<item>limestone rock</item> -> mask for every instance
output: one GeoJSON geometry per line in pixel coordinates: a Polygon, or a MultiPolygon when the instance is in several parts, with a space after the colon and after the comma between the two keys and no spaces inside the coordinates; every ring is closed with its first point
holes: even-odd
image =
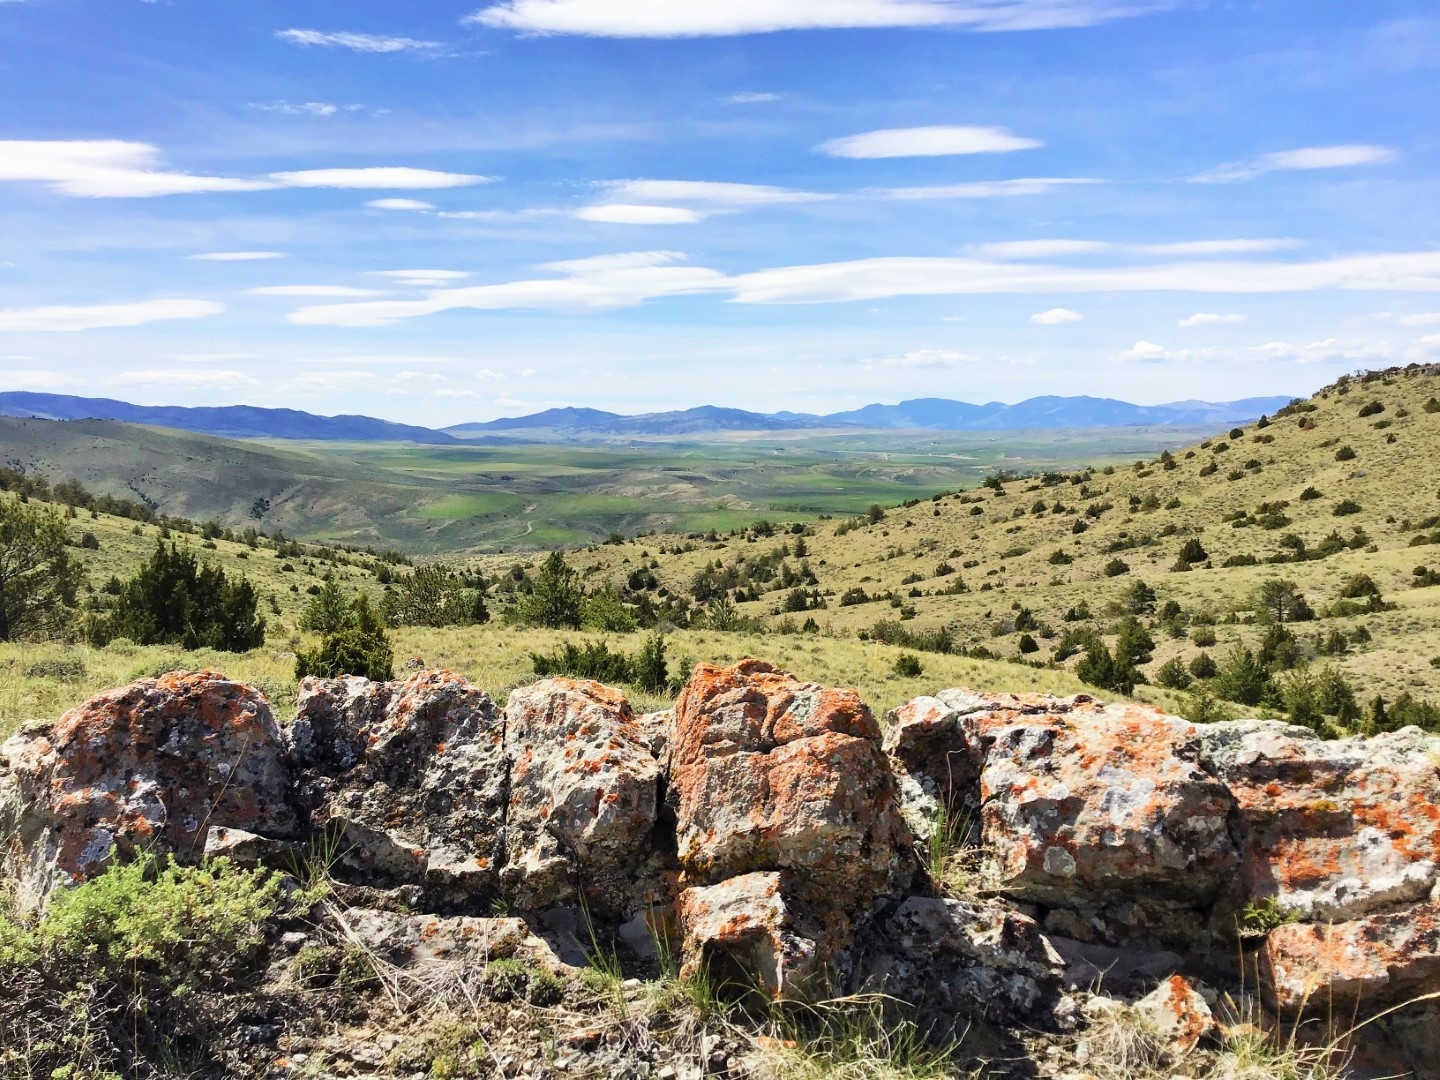
{"type": "Polygon", "coordinates": [[[1064,961],[1047,943],[1034,920],[995,901],[976,902],[912,895],[875,929],[877,942],[861,966],[862,989],[891,995],[934,1014],[1007,1021],[1029,1016],[1042,1002],[1056,994],[1064,961]]]}
{"type": "Polygon", "coordinates": [[[346,939],[359,943],[390,965],[416,973],[418,969],[436,969],[447,966],[473,968],[494,960],[516,957],[531,948],[531,935],[526,923],[518,918],[439,917],[434,915],[408,915],[371,909],[353,908],[335,913],[346,939]]]}
{"type": "Polygon", "coordinates": [[[524,910],[537,910],[573,897],[582,887],[586,901],[597,914],[626,915],[641,879],[640,869],[653,850],[661,770],[624,694],[591,681],[553,678],[512,692],[506,710],[506,742],[511,764],[506,863],[501,874],[503,890],[524,910]]]}
{"type": "Polygon", "coordinates": [[[1327,1012],[1342,1006],[1347,1015],[1358,1005],[1368,1012],[1440,989],[1440,903],[1428,902],[1403,911],[1336,923],[1291,923],[1272,930],[1261,947],[1261,972],[1265,994],[1276,1008],[1289,1012],[1310,1009],[1327,1012]]]}
{"type": "Polygon", "coordinates": [[[1176,1058],[1182,1058],[1192,1052],[1202,1039],[1216,1032],[1217,1025],[1209,1005],[1195,983],[1178,973],[1163,981],[1158,988],[1135,1004],[1134,1010],[1164,1042],[1168,1051],[1176,1058]]]}
{"type": "Polygon", "coordinates": [[[6,837],[18,871],[20,904],[39,908],[53,887],[86,881],[107,866],[112,848],[124,858],[142,850],[193,862],[202,858],[208,828],[222,825],[281,840],[299,833],[280,733],[262,694],[212,672],[176,672],[102,694],[67,712],[54,726],[17,735],[0,747],[0,837],[6,837]]]}
{"type": "Polygon", "coordinates": [[[853,691],[826,688],[800,681],[763,662],[748,659],[729,669],[701,663],[676,704],[670,782],[676,797],[678,856],[690,883],[709,884],[757,870],[784,872],[787,898],[822,907],[859,913],[909,875],[913,842],[897,808],[894,779],[880,745],[880,732],[871,712],[853,691]]]}
{"type": "Polygon", "coordinates": [[[326,830],[340,866],[381,880],[423,882],[437,891],[473,898],[493,893],[508,794],[502,715],[489,696],[458,675],[443,670],[414,674],[402,682],[376,683],[354,676],[330,681],[308,678],[301,683],[296,721],[285,731],[293,763],[302,777],[301,796],[317,830],[326,830]]]}
{"type": "Polygon", "coordinates": [[[1440,863],[1440,739],[1412,728],[1368,738],[1323,740],[1307,730],[1271,722],[1243,721],[1206,728],[1203,763],[1232,789],[1238,805],[1244,856],[1242,902],[1270,899],[1282,913],[1317,922],[1345,921],[1426,900],[1436,886],[1440,863]]]}
{"type": "Polygon", "coordinates": [[[1057,701],[1049,713],[985,717],[986,757],[980,779],[985,844],[995,852],[1003,885],[1013,896],[1070,907],[1105,896],[1143,901],[1152,897],[1175,898],[1198,906],[1213,898],[1233,877],[1240,857],[1227,827],[1233,801],[1225,786],[1196,765],[1190,748],[1198,736],[1194,725],[1153,708],[1123,704],[1102,705],[1084,698],[1057,701]]]}
{"type": "Polygon", "coordinates": [[[763,989],[774,997],[803,997],[822,960],[815,940],[796,931],[791,910],[782,895],[781,874],[774,872],[744,874],[715,885],[690,888],[681,893],[676,905],[678,928],[682,936],[683,978],[691,978],[704,969],[717,986],[763,989]]]}

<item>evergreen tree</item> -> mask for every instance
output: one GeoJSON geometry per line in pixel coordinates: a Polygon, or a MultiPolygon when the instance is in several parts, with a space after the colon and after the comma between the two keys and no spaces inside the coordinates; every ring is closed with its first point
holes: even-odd
{"type": "Polygon", "coordinates": [[[58,511],[27,505],[18,498],[0,495],[0,641],[55,634],[68,620],[82,576],[81,568],[71,561],[66,549],[67,529],[58,511]]]}

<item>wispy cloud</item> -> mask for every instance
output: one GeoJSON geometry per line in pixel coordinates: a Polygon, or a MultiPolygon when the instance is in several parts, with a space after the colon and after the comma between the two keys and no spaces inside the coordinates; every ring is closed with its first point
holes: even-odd
{"type": "Polygon", "coordinates": [[[734,207],[816,202],[836,199],[836,195],[768,185],[706,181],[670,180],[622,180],[603,183],[611,200],[619,202],[652,203],[695,203],[734,207]]]}
{"type": "Polygon", "coordinates": [[[941,126],[920,127],[877,130],[830,140],[818,146],[820,152],[836,157],[865,159],[1005,153],[1040,147],[1044,143],[1033,139],[1017,136],[1002,128],[969,126],[941,126]]]}
{"type": "Polygon", "coordinates": [[[1154,342],[1140,341],[1115,357],[1121,362],[1152,364],[1232,363],[1249,364],[1271,362],[1303,364],[1338,363],[1362,365],[1382,365],[1433,360],[1440,341],[1395,342],[1382,340],[1328,338],[1310,342],[1273,341],[1253,346],[1234,348],[1171,349],[1154,342]]]}
{"type": "Polygon", "coordinates": [[[1191,181],[1197,183],[1225,183],[1245,180],[1276,171],[1310,171],[1389,163],[1397,159],[1398,153],[1392,148],[1376,145],[1350,144],[1330,146],[1302,148],[1266,154],[1248,161],[1227,164],[1192,177],[1191,181]]]}
{"type": "Polygon", "coordinates": [[[730,95],[724,99],[726,104],[739,105],[771,103],[780,100],[781,95],[768,92],[739,92],[730,95]]]}
{"type": "Polygon", "coordinates": [[[972,182],[944,185],[873,189],[861,193],[876,198],[904,201],[959,199],[985,199],[1043,195],[1072,186],[1097,184],[1105,182],[1094,178],[1017,178],[1008,180],[972,182]]]}
{"type": "Polygon", "coordinates": [[[51,391],[64,390],[83,385],[82,380],[72,376],[52,371],[0,369],[0,383],[6,390],[51,391]]]}
{"type": "Polygon", "coordinates": [[[1104,250],[1111,246],[1103,242],[1067,239],[1038,239],[1032,240],[997,242],[979,245],[973,249],[976,254],[994,258],[1013,259],[1049,258],[1062,255],[1081,254],[1104,250]]]}
{"type": "Polygon", "coordinates": [[[405,52],[425,52],[443,48],[442,43],[397,36],[388,36],[349,32],[326,32],[310,29],[285,29],[277,32],[275,36],[281,40],[294,45],[308,47],[340,48],[362,53],[389,54],[405,52]]]}
{"type": "Polygon", "coordinates": [[[291,115],[300,115],[321,118],[330,118],[343,112],[350,113],[363,111],[367,106],[359,104],[336,105],[332,103],[315,101],[298,103],[280,100],[272,102],[258,103],[250,103],[249,107],[260,111],[291,115]]]}
{"type": "Polygon", "coordinates": [[[1084,321],[1084,315],[1071,309],[1057,307],[1032,315],[1029,320],[1033,325],[1048,326],[1058,326],[1084,321]]]}
{"type": "Polygon", "coordinates": [[[0,181],[33,181],[47,183],[55,192],[76,197],[150,197],[192,193],[260,191],[280,186],[274,181],[195,175],[161,169],[159,149],[148,144],[115,140],[83,140],[79,141],[0,141],[0,181]]]}
{"type": "Polygon", "coordinates": [[[374,189],[444,189],[492,182],[490,177],[405,167],[372,167],[368,168],[334,168],[285,172],[270,174],[272,179],[288,187],[309,188],[374,189]]]}
{"type": "Polygon", "coordinates": [[[365,205],[369,208],[394,211],[426,212],[435,210],[434,204],[419,200],[402,198],[385,198],[367,201],[365,205]]]}
{"type": "Polygon", "coordinates": [[[252,288],[247,291],[247,295],[274,297],[309,298],[355,298],[385,295],[384,291],[335,285],[282,285],[252,288]]]}
{"type": "Polygon", "coordinates": [[[705,215],[692,209],[652,205],[622,204],[596,205],[582,208],[575,213],[575,218],[592,222],[637,225],[660,225],[693,224],[702,221],[705,215]]]}
{"type": "Polygon", "coordinates": [[[180,299],[162,299],[134,303],[85,306],[52,306],[0,311],[0,331],[23,332],[74,332],[94,329],[132,327],[160,321],[195,319],[221,314],[226,308],[222,305],[211,301],[180,299]]]}
{"type": "Polygon", "coordinates": [[[772,268],[731,276],[709,268],[679,265],[685,257],[673,252],[645,252],[548,263],[540,268],[564,275],[557,279],[532,279],[457,288],[434,288],[424,300],[331,305],[294,311],[290,321],[301,324],[380,325],[456,309],[595,309],[630,306],[666,296],[716,294],[748,304],[807,304],[870,301],[902,296],[1127,292],[1180,292],[1226,294],[1268,294],[1336,289],[1440,292],[1440,250],[1366,255],[1309,262],[1214,260],[1079,266],[973,258],[895,257],[772,268]]]}
{"type": "Polygon", "coordinates": [[[1245,316],[1238,314],[1204,313],[1197,313],[1179,321],[1177,325],[1183,328],[1193,328],[1210,325],[1229,324],[1238,324],[1246,321],[1245,316]]]}
{"type": "Polygon", "coordinates": [[[505,0],[479,10],[464,21],[474,24],[537,34],[559,34],[627,38],[664,38],[726,36],[784,31],[852,28],[955,27],[981,31],[1013,31],[1081,27],[1173,6],[1168,0],[824,0],[688,0],[665,3],[638,3],[633,0],[505,0]]]}
{"type": "Polygon", "coordinates": [[[261,261],[280,259],[287,257],[286,253],[269,251],[236,251],[234,252],[217,252],[205,253],[188,256],[190,260],[196,261],[219,262],[238,262],[261,261]]]}
{"type": "Polygon", "coordinates": [[[213,370],[197,368],[167,368],[127,371],[116,375],[107,380],[113,386],[159,386],[171,389],[237,390],[260,385],[258,380],[242,372],[230,370],[213,370]]]}
{"type": "Polygon", "coordinates": [[[917,369],[950,368],[963,366],[979,362],[979,357],[955,350],[939,349],[921,349],[908,352],[901,355],[863,362],[862,366],[868,368],[878,367],[917,369]]]}
{"type": "Polygon", "coordinates": [[[1397,321],[1400,325],[1410,327],[1420,327],[1436,325],[1440,325],[1440,311],[1431,313],[1420,313],[1402,316],[1397,321]]]}
{"type": "Polygon", "coordinates": [[[389,278],[398,284],[423,287],[451,285],[470,276],[469,272],[449,270],[418,269],[416,270],[403,270],[373,271],[375,275],[389,278]]]}

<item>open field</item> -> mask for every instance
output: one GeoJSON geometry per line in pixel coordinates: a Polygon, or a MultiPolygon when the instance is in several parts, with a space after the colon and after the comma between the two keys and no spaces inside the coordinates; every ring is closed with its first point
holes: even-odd
{"type": "Polygon", "coordinates": [[[887,505],[941,491],[972,487],[997,468],[1022,470],[1072,468],[1088,462],[1120,461],[1203,436],[1187,429],[1107,429],[1092,431],[983,433],[945,436],[935,433],[794,433],[717,437],[716,441],[587,445],[514,444],[448,447],[365,443],[239,442],[169,430],[99,421],[58,422],[0,418],[5,461],[61,479],[76,479],[98,493],[141,499],[164,513],[241,528],[248,525],[301,538],[398,547],[415,553],[512,552],[594,542],[614,532],[732,530],[769,515],[801,519],[856,513],[875,501],[887,505]]]}

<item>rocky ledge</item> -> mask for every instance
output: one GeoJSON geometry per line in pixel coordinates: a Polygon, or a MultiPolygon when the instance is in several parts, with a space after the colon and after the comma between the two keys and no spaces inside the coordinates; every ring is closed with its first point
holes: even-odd
{"type": "Polygon", "coordinates": [[[854,692],[806,683],[755,659],[729,667],[700,665],[671,711],[637,716],[622,692],[586,680],[550,679],[512,692],[505,708],[455,673],[426,670],[394,683],[305,680],[293,721],[278,724],[262,694],[213,673],[174,673],[102,695],[0,746],[0,823],[26,908],[143,850],[189,863],[218,854],[284,868],[320,844],[352,898],[347,927],[397,964],[464,963],[516,954],[559,967],[582,960],[585,935],[603,934],[640,958],[669,942],[685,971],[705,970],[783,999],[879,990],[951,1025],[980,1021],[1046,1030],[1074,1023],[1075,992],[1107,979],[1107,990],[1140,999],[1181,1042],[1202,1037],[1213,1021],[1198,987],[1252,985],[1279,1014],[1375,1011],[1440,986],[1440,740],[1416,731],[1324,742],[1307,730],[1261,720],[1197,726],[1149,707],[952,689],[897,708],[882,726],[854,692]],[[945,849],[964,872],[952,876],[930,852],[945,849]]]}

